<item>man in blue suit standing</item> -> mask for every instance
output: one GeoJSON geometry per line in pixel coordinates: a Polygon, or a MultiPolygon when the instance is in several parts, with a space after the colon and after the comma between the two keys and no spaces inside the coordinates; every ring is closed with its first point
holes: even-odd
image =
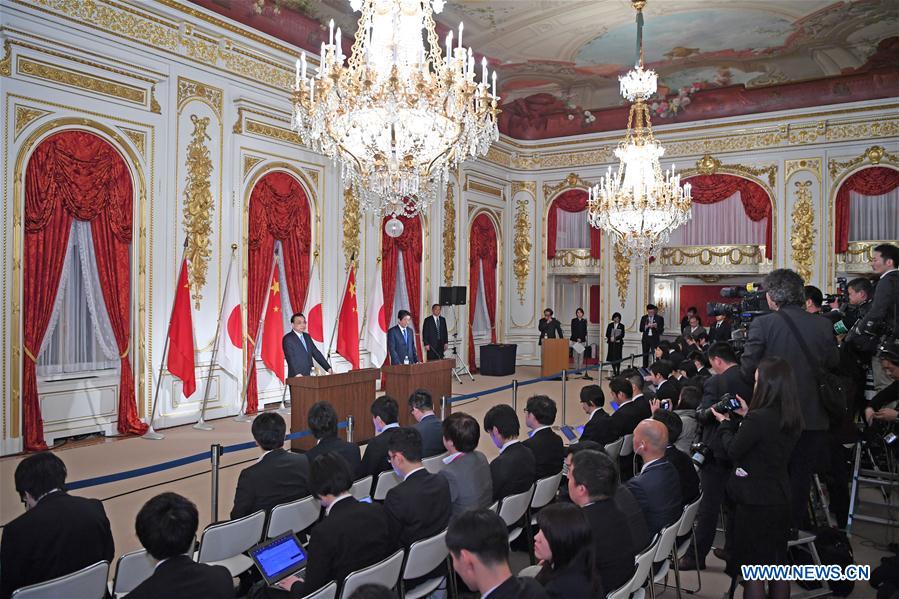
{"type": "Polygon", "coordinates": [[[307,322],[305,316],[301,313],[296,313],[291,318],[292,330],[282,337],[282,348],[288,364],[288,377],[301,376],[309,376],[313,366],[313,359],[329,374],[333,373],[332,368],[318,349],[310,335],[306,332],[307,322]]]}
{"type": "Polygon", "coordinates": [[[419,361],[417,355],[413,328],[410,326],[411,322],[411,314],[406,310],[399,310],[397,318],[398,324],[388,330],[387,339],[387,346],[391,364],[395,365],[407,363],[414,364],[419,361]]]}

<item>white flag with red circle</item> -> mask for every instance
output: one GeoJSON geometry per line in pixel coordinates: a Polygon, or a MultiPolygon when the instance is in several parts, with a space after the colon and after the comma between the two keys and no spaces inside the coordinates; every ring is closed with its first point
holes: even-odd
{"type": "Polygon", "coordinates": [[[316,257],[313,262],[307,292],[306,300],[303,308],[307,321],[307,331],[320,350],[322,350],[324,342],[323,310],[319,266],[319,261],[316,257]]]}
{"type": "Polygon", "coordinates": [[[365,347],[370,352],[372,367],[379,368],[387,358],[387,321],[384,309],[384,297],[381,278],[381,272],[379,264],[369,297],[366,319],[365,340],[365,347]]]}
{"type": "Polygon", "coordinates": [[[222,321],[218,340],[217,361],[221,368],[237,378],[242,371],[243,361],[243,337],[242,316],[240,299],[239,278],[236,259],[232,258],[224,292],[221,317],[222,321]]]}

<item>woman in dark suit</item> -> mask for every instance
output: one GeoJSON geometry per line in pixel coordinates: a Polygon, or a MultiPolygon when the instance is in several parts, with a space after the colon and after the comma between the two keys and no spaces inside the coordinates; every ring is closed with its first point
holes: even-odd
{"type": "MultiPolygon", "coordinates": [[[[730,528],[732,553],[726,570],[732,577],[732,592],[741,565],[786,565],[790,563],[787,551],[791,525],[791,498],[788,468],[791,453],[803,428],[802,417],[793,371],[789,363],[779,357],[768,357],[760,362],[755,375],[756,381],[752,399],[748,407],[743,399],[738,397],[741,407],[731,413],[720,413],[713,409],[714,416],[720,423],[717,433],[735,468],[728,481],[726,491],[736,507],[730,528]]],[[[786,581],[768,581],[768,597],[785,598],[790,595],[790,583],[786,581]]],[[[745,581],[744,598],[758,599],[766,596],[764,581],[745,581]]]]}
{"type": "MultiPolygon", "coordinates": [[[[586,346],[587,333],[587,321],[584,316],[584,312],[582,308],[576,308],[576,317],[571,322],[571,342],[578,342],[586,346]]],[[[579,370],[583,368],[586,348],[585,346],[585,351],[580,353],[572,349],[575,364],[575,369],[579,370]]],[[[583,377],[585,379],[593,380],[585,370],[583,377]]]]}
{"type": "Polygon", "coordinates": [[[614,363],[612,365],[613,374],[616,376],[620,373],[623,343],[625,329],[621,321],[621,313],[615,312],[612,316],[612,321],[607,326],[605,335],[608,345],[607,360],[614,363]]]}
{"type": "Polygon", "coordinates": [[[573,599],[600,597],[605,596],[601,583],[594,571],[594,546],[591,527],[582,509],[573,503],[553,503],[539,511],[537,515],[538,531],[534,538],[534,553],[542,567],[535,579],[542,584],[550,598],[573,599]]]}

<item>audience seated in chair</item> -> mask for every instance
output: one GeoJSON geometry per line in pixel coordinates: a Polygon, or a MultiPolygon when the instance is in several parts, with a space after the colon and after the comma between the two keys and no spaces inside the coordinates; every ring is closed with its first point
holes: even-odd
{"type": "Polygon", "coordinates": [[[500,404],[489,408],[484,419],[484,429],[488,434],[496,447],[500,449],[500,453],[490,464],[492,484],[492,496],[494,501],[527,491],[536,480],[536,462],[532,451],[517,440],[520,428],[517,415],[510,405],[500,404]]]}
{"type": "Polygon", "coordinates": [[[672,363],[665,359],[662,359],[652,364],[649,368],[650,375],[649,379],[656,387],[655,399],[660,400],[668,400],[672,408],[676,404],[679,395],[680,387],[676,380],[671,378],[673,367],[672,363]]]}
{"type": "Polygon", "coordinates": [[[411,414],[416,421],[414,428],[418,430],[422,439],[422,457],[426,458],[443,453],[445,449],[442,442],[442,425],[441,421],[434,412],[433,399],[429,392],[419,388],[409,396],[409,409],[411,414]]]}
{"type": "Polygon", "coordinates": [[[690,456],[678,449],[675,444],[680,435],[683,426],[679,416],[675,413],[660,408],[654,403],[653,420],[659,421],[666,427],[668,435],[668,444],[665,450],[665,457],[674,467],[678,474],[681,492],[682,508],[696,500],[700,493],[700,480],[690,456]]]}
{"type": "Polygon", "coordinates": [[[317,441],[315,446],[308,450],[305,454],[310,464],[317,457],[327,452],[335,452],[344,457],[354,473],[358,469],[361,462],[361,456],[359,448],[356,444],[345,441],[338,436],[338,426],[339,418],[335,409],[329,402],[319,401],[311,406],[307,415],[307,425],[317,441]]]}
{"type": "Polygon", "coordinates": [[[462,513],[451,521],[446,538],[446,544],[452,558],[454,570],[468,587],[478,592],[483,599],[548,599],[548,595],[535,579],[519,578],[512,575],[509,564],[510,553],[506,523],[495,512],[485,509],[477,509],[462,513]]]}
{"type": "Polygon", "coordinates": [[[171,492],[160,494],[146,502],[136,517],[135,528],[138,539],[157,564],[153,574],[136,587],[126,596],[130,599],[154,599],[164,597],[168,599],[226,599],[235,596],[233,581],[227,567],[196,563],[191,556],[198,526],[198,510],[191,500],[171,492]]]}
{"type": "Polygon", "coordinates": [[[474,418],[463,412],[454,412],[442,422],[444,447],[449,454],[444,460],[445,466],[438,474],[448,480],[452,505],[452,518],[467,510],[489,507],[493,500],[491,470],[486,458],[482,453],[476,450],[479,441],[480,427],[474,418]]]}
{"type": "MultiPolygon", "coordinates": [[[[352,572],[379,562],[389,556],[395,548],[391,541],[387,516],[382,506],[357,501],[349,492],[353,482],[352,472],[344,459],[336,454],[328,453],[316,458],[311,465],[311,484],[313,493],[320,501],[326,514],[323,520],[312,528],[307,549],[308,557],[304,580],[291,575],[280,585],[290,589],[290,596],[300,598],[326,585],[333,580],[341,582],[352,572]]],[[[284,596],[278,590],[266,589],[268,596],[284,596]]]]}
{"type": "Polygon", "coordinates": [[[556,503],[546,507],[536,516],[539,529],[534,538],[534,554],[543,566],[536,578],[544,587],[550,598],[557,599],[566,599],[580,597],[602,597],[605,593],[595,569],[593,532],[584,510],[573,504],[567,503],[556,503]]]}
{"type": "Polygon", "coordinates": [[[251,430],[255,441],[263,452],[258,461],[244,469],[239,476],[235,493],[233,507],[230,514],[231,519],[238,519],[260,510],[268,512],[276,505],[309,496],[309,463],[306,455],[293,453],[283,448],[286,430],[286,424],[282,416],[275,412],[263,412],[253,420],[251,430]]]}
{"type": "Polygon", "coordinates": [[[644,464],[641,472],[625,483],[640,505],[645,516],[650,536],[655,536],[665,527],[671,524],[680,517],[683,505],[681,498],[680,482],[677,471],[665,457],[668,441],[667,428],[660,422],[648,419],[641,422],[634,431],[633,442],[634,452],[643,458],[644,464]]]}
{"type": "Polygon", "coordinates": [[[697,439],[699,430],[696,411],[700,404],[702,395],[701,387],[693,384],[694,379],[681,388],[679,399],[673,411],[680,418],[683,429],[681,433],[674,444],[675,447],[684,453],[690,455],[692,445],[697,439]]]}
{"type": "Polygon", "coordinates": [[[5,525],[0,546],[0,597],[7,598],[16,589],[72,573],[100,561],[112,562],[114,555],[114,544],[110,527],[103,505],[100,501],[70,495],[65,491],[66,467],[60,458],[48,451],[26,457],[18,464],[14,474],[15,488],[27,511],[5,525]]]}
{"type": "Polygon", "coordinates": [[[370,409],[376,433],[375,437],[368,441],[360,464],[355,473],[355,478],[359,479],[369,475],[373,476],[372,496],[374,496],[378,476],[381,472],[389,471],[391,467],[387,459],[387,445],[392,429],[399,428],[398,417],[398,404],[395,399],[386,394],[374,400],[370,409]]]}
{"type": "Polygon", "coordinates": [[[634,558],[642,548],[635,542],[626,516],[616,504],[614,497],[619,482],[615,463],[606,454],[593,450],[582,450],[573,454],[569,472],[568,491],[573,503],[581,507],[593,531],[594,558],[601,583],[606,592],[617,589],[630,579],[634,572],[634,558]]]}
{"type": "Polygon", "coordinates": [[[565,455],[564,445],[560,436],[553,431],[552,426],[555,420],[557,412],[556,403],[546,395],[537,395],[528,399],[525,410],[525,424],[530,430],[528,437],[522,444],[530,449],[534,455],[536,462],[536,479],[541,479],[558,474],[561,470],[565,455]]]}
{"type": "Polygon", "coordinates": [[[351,594],[349,595],[348,599],[397,599],[398,596],[396,592],[380,584],[364,584],[358,588],[351,594]]]}
{"type": "Polygon", "coordinates": [[[620,437],[611,416],[603,408],[605,402],[602,388],[598,385],[588,385],[580,390],[580,405],[582,409],[589,417],[579,441],[592,441],[603,447],[608,444],[613,442],[620,437]]]}

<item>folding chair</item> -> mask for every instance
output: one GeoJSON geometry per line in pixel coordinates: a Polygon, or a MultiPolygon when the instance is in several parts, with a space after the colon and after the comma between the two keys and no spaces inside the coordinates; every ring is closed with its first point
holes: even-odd
{"type": "Polygon", "coordinates": [[[372,475],[369,475],[354,482],[350,490],[351,495],[358,500],[360,500],[366,497],[370,497],[373,479],[372,475]]]}
{"type": "Polygon", "coordinates": [[[534,493],[534,484],[527,491],[509,496],[505,497],[500,503],[499,514],[509,528],[509,542],[514,541],[525,530],[525,526],[516,526],[525,516],[534,493]]]}
{"type": "Polygon", "coordinates": [[[428,596],[437,589],[446,580],[446,576],[440,576],[426,580],[422,582],[410,590],[406,591],[405,586],[406,581],[423,577],[427,575],[447,560],[448,552],[445,542],[446,529],[435,536],[417,541],[409,547],[400,583],[402,587],[401,596],[405,599],[418,599],[428,596]]]}
{"type": "Polygon", "coordinates": [[[266,517],[265,511],[261,510],[239,519],[211,525],[206,528],[201,536],[199,549],[196,557],[196,561],[209,564],[225,566],[234,578],[254,565],[253,561],[244,553],[260,541],[263,534],[266,517]]]}
{"type": "Polygon", "coordinates": [[[607,594],[607,599],[627,599],[632,597],[635,599],[642,599],[645,595],[643,587],[647,582],[660,537],[657,535],[653,542],[641,553],[635,557],[635,571],[630,580],[619,588],[607,594]]]}
{"type": "MultiPolygon", "coordinates": [[[[664,583],[671,568],[671,557],[680,523],[680,518],[679,520],[664,528],[660,532],[655,554],[653,558],[653,563],[660,563],[658,569],[650,574],[649,586],[650,590],[650,596],[654,599],[655,595],[654,585],[660,582],[664,583]]],[[[680,599],[680,590],[678,586],[677,593],[680,599]]]]}
{"type": "Polygon", "coordinates": [[[532,565],[524,568],[518,573],[518,577],[522,577],[533,578],[539,573],[543,566],[536,565],[532,565]]]}
{"type": "Polygon", "coordinates": [[[605,452],[611,457],[613,461],[617,461],[622,452],[623,445],[626,437],[622,437],[617,440],[605,445],[605,452]]]}
{"type": "Polygon", "coordinates": [[[12,599],[55,599],[60,598],[103,599],[107,592],[107,582],[109,563],[105,561],[101,561],[72,573],[39,583],[20,588],[14,591],[11,596],[12,599]]]}
{"type": "Polygon", "coordinates": [[[391,589],[395,588],[399,581],[402,569],[404,557],[404,549],[400,549],[389,557],[377,563],[349,574],[345,580],[340,595],[340,599],[346,599],[359,587],[366,584],[379,584],[391,589]]]}
{"type": "Polygon", "coordinates": [[[387,493],[402,482],[392,470],[388,470],[379,474],[372,498],[377,501],[383,501],[386,497],[387,493]]]}
{"type": "Polygon", "coordinates": [[[435,474],[441,470],[442,470],[445,465],[443,459],[449,454],[445,451],[444,453],[437,455],[425,458],[422,461],[422,466],[430,473],[435,474]]]}
{"type": "Polygon", "coordinates": [[[270,539],[289,531],[299,533],[305,530],[317,522],[321,513],[321,505],[316,497],[310,496],[297,500],[281,504],[274,507],[270,514],[265,536],[270,539]]]}
{"type": "MultiPolygon", "coordinates": [[[[534,492],[528,512],[526,521],[528,540],[533,539],[533,528],[536,524],[536,518],[534,512],[547,505],[554,499],[560,483],[562,475],[561,470],[558,474],[540,479],[535,483],[534,492]]],[[[528,551],[531,564],[536,564],[536,558],[533,553],[533,545],[529,542],[528,551]]]]}
{"type": "Polygon", "coordinates": [[[698,593],[701,589],[701,576],[699,568],[696,571],[698,584],[696,589],[688,589],[681,587],[680,581],[679,562],[687,553],[692,543],[694,555],[696,554],[695,522],[702,497],[702,493],[700,496],[692,503],[685,506],[684,511],[676,537],[675,546],[673,550],[674,554],[674,567],[676,584],[680,590],[693,594],[698,593]],[[678,543],[677,539],[684,539],[678,543]]]}
{"type": "Polygon", "coordinates": [[[110,592],[113,596],[121,596],[130,592],[154,573],[157,562],[149,555],[145,549],[141,549],[123,555],[117,559],[113,581],[109,582],[110,592]]]}
{"type": "Polygon", "coordinates": [[[337,593],[337,583],[333,581],[327,585],[316,591],[303,597],[302,599],[336,599],[337,593]]]}

